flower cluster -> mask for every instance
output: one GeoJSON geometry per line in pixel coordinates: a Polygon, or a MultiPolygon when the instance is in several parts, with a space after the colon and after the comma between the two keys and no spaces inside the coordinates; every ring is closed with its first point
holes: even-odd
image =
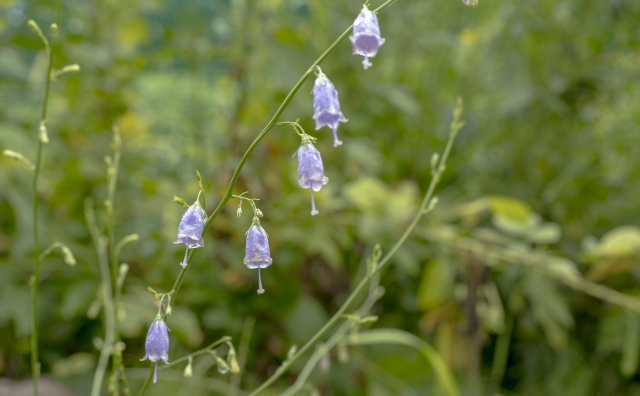
{"type": "MultiPolygon", "coordinates": [[[[324,166],[320,153],[314,144],[316,139],[306,134],[298,122],[281,123],[291,125],[301,138],[301,144],[297,151],[299,186],[311,191],[311,216],[319,213],[315,206],[314,193],[320,191],[330,180],[324,175],[324,166]]],[[[333,131],[334,147],[342,145],[337,133],[339,125],[348,121],[342,113],[337,90],[320,68],[316,67],[317,76],[313,89],[313,114],[316,130],[327,126],[333,131]]],[[[246,239],[244,263],[249,269],[258,269],[258,294],[264,294],[260,270],[272,265],[268,235],[259,222],[263,215],[256,205],[257,199],[245,197],[244,194],[231,196],[240,200],[237,212],[239,218],[242,213],[242,202],[249,202],[253,212],[252,224],[246,234],[246,239]]],[[[189,258],[189,250],[204,247],[203,235],[207,221],[206,204],[201,178],[198,173],[200,192],[196,201],[190,206],[180,198],[174,196],[174,201],[188,208],[179,223],[175,244],[184,244],[186,248],[184,258],[180,264],[185,272],[189,258]]],[[[376,57],[379,48],[385,41],[380,35],[380,30],[376,15],[365,5],[354,23],[351,39],[354,54],[364,56],[363,65],[366,70],[371,66],[370,58],[376,57]]],[[[142,360],[148,360],[155,364],[153,383],[157,381],[157,363],[159,359],[168,364],[169,339],[167,327],[163,318],[170,314],[173,292],[166,294],[154,294],[161,297],[158,314],[149,329],[145,344],[146,354],[142,360]],[[166,309],[162,302],[165,297],[170,300],[166,309]]],[[[191,376],[191,358],[185,372],[185,376],[191,376]]],[[[237,364],[231,366],[233,372],[239,371],[237,364]]]]}

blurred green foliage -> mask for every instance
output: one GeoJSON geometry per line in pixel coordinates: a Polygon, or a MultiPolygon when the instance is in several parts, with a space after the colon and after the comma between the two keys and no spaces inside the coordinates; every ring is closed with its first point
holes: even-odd
{"type": "MultiPolygon", "coordinates": [[[[386,42],[366,72],[345,41],[321,66],[338,90],[347,123],[340,126],[344,146],[333,149],[329,130],[312,131],[311,81],[307,81],[280,120],[299,120],[308,133],[317,136],[330,182],[316,198],[321,215],[309,216],[309,193],[297,187],[296,161],[291,157],[300,141],[290,128],[273,129],[246,164],[234,193],[249,191],[265,214],[262,224],[270,236],[274,265],[262,273],[266,295],[255,294],[257,274],[243,266],[244,234],[251,222],[248,214],[237,220],[232,202],[213,223],[190,268],[170,320],[172,360],[229,334],[237,344],[248,317],[255,319],[241,388],[252,389],[274,372],[292,344],[303,344],[332,316],[365,270],[365,259],[378,241],[387,249],[405,229],[430,178],[430,155],[443,149],[456,96],[464,97],[466,127],[461,131],[439,191],[440,204],[398,254],[382,281],[387,293],[373,311],[381,318],[373,327],[393,327],[410,331],[433,345],[455,373],[463,394],[580,395],[640,395],[638,311],[603,302],[570,286],[583,279],[635,297],[640,276],[640,161],[640,4],[637,0],[504,2],[485,0],[473,9],[457,1],[400,0],[378,16],[386,42]],[[546,268],[479,254],[449,242],[469,238],[518,257],[547,256],[546,268]]],[[[96,255],[83,217],[83,200],[92,197],[102,226],[107,212],[99,205],[106,197],[105,162],[115,123],[122,131],[123,151],[115,205],[118,238],[137,233],[141,240],[124,247],[120,258],[130,265],[118,325],[127,347],[124,356],[134,390],[145,376],[144,335],[156,312],[146,286],[169,292],[185,250],[172,244],[183,209],[171,201],[174,194],[192,203],[198,191],[195,169],[203,175],[210,212],[218,203],[242,154],[304,71],[353,20],[363,4],[351,1],[287,0],[94,1],[63,0],[55,68],[76,62],[83,70],[58,77],[52,85],[48,122],[50,144],[45,147],[40,187],[42,246],[59,240],[71,248],[79,264],[70,268],[56,252],[43,265],[40,326],[42,370],[86,395],[98,353],[94,339],[104,336],[98,295],[99,275],[96,255]]],[[[29,376],[29,278],[33,268],[29,175],[19,163],[3,158],[0,167],[0,375],[17,378],[29,376]]],[[[46,28],[54,18],[53,1],[0,0],[0,146],[34,158],[46,63],[42,42],[27,28],[27,18],[46,28]]],[[[428,394],[436,385],[434,373],[419,352],[400,346],[350,347],[348,361],[340,364],[333,353],[331,368],[312,377],[321,394],[349,395],[428,394]]],[[[183,381],[180,371],[160,373],[166,384],[153,386],[153,395],[226,392],[222,377],[203,356],[193,370],[207,379],[183,381]]],[[[293,379],[298,366],[273,389],[282,391],[293,379]]]]}

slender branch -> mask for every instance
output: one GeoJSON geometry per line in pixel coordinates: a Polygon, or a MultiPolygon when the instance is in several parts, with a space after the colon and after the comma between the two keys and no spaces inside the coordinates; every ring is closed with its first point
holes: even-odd
{"type": "Polygon", "coordinates": [[[101,287],[105,318],[105,337],[95,373],[91,392],[91,396],[99,396],[110,356],[114,351],[115,319],[112,296],[112,284],[109,269],[109,264],[107,254],[107,250],[108,242],[106,237],[101,234],[98,228],[93,210],[91,200],[85,201],[85,216],[88,227],[98,254],[98,261],[101,278],[101,287]]]}
{"type": "MultiPolygon", "coordinates": [[[[312,65],[297,82],[281,104],[269,122],[251,144],[241,159],[232,177],[227,190],[224,196],[214,211],[204,224],[203,234],[206,232],[211,223],[221,211],[231,197],[232,193],[240,173],[244,165],[248,158],[260,142],[276,124],[279,118],[290,103],[293,98],[307,78],[314,73],[317,67],[341,42],[345,40],[352,31],[353,25],[348,28],[338,37],[312,65]]],[[[171,291],[173,293],[172,300],[175,300],[175,296],[178,292],[181,286],[189,266],[185,266],[180,272],[171,291]]],[[[373,11],[375,12],[381,11],[397,1],[398,0],[388,0],[373,11]]],[[[196,250],[191,249],[187,258],[187,263],[190,262],[196,250]]]]}
{"type": "Polygon", "coordinates": [[[163,370],[182,362],[188,360],[190,356],[192,358],[202,354],[207,353],[215,348],[220,345],[232,340],[231,336],[225,336],[206,347],[190,354],[184,356],[178,359],[174,360],[168,364],[159,367],[160,370],[163,370]]]}
{"type": "Polygon", "coordinates": [[[37,190],[42,158],[43,145],[47,143],[45,130],[45,136],[41,136],[42,128],[45,128],[51,81],[51,75],[55,54],[55,50],[57,39],[57,27],[59,23],[60,9],[60,0],[56,0],[56,6],[55,27],[52,26],[53,35],[50,47],[46,39],[43,35],[42,38],[49,50],[49,58],[46,79],[46,86],[41,115],[35,167],[32,180],[33,202],[33,227],[34,249],[35,264],[34,273],[31,280],[32,318],[31,357],[31,368],[33,380],[33,392],[34,396],[38,396],[39,392],[39,380],[40,370],[38,336],[38,292],[40,276],[40,269],[42,261],[40,257],[39,235],[38,224],[38,194],[37,190]]]}
{"type": "MultiPolygon", "coordinates": [[[[305,81],[338,45],[347,38],[353,29],[352,24],[321,54],[294,85],[268,123],[250,145],[241,159],[233,174],[225,195],[205,223],[203,230],[203,236],[212,222],[218,215],[232,196],[232,192],[239,177],[241,170],[249,157],[261,141],[277,123],[279,118],[282,114],[305,81]]],[[[341,316],[370,279],[373,274],[369,274],[357,287],[345,303],[325,326],[300,350],[289,361],[293,361],[310,348],[341,316]]],[[[179,273],[170,292],[171,301],[175,301],[177,293],[178,293],[190,266],[186,265],[179,273]]],[[[271,378],[250,395],[255,394],[268,386],[287,370],[290,364],[286,368],[284,364],[271,378]]],[[[378,13],[398,0],[388,0],[373,11],[378,13]]],[[[143,396],[151,379],[150,375],[138,396],[143,396]]],[[[188,254],[186,261],[190,262],[197,249],[191,249],[188,254]]],[[[421,214],[427,208],[425,203],[421,210],[421,214]]],[[[429,202],[430,196],[424,201],[429,202]]]]}
{"type": "Polygon", "coordinates": [[[462,104],[460,99],[457,110],[456,109],[447,144],[442,156],[433,171],[433,176],[423,200],[413,220],[404,233],[392,248],[376,266],[374,270],[370,271],[366,275],[355,288],[348,298],[327,323],[301,348],[290,358],[266,381],[248,396],[254,396],[269,386],[285,372],[289,369],[293,362],[295,361],[306,352],[339,320],[369,281],[387,266],[392,256],[406,240],[418,223],[421,218],[433,208],[433,194],[442,174],[446,168],[446,162],[457,134],[463,124],[460,119],[462,112],[462,104]]]}

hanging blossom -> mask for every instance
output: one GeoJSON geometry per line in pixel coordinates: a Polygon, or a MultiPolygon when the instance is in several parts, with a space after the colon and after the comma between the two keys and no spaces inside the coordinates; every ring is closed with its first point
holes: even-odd
{"type": "Polygon", "coordinates": [[[353,26],[352,35],[350,39],[353,45],[353,54],[364,56],[363,64],[365,71],[372,65],[368,58],[376,57],[379,47],[384,44],[385,39],[381,37],[377,16],[364,5],[362,11],[355,20],[353,26]]]}
{"type": "Polygon", "coordinates": [[[259,287],[258,294],[263,294],[265,291],[262,286],[260,269],[269,267],[272,263],[272,259],[270,255],[268,236],[260,224],[258,217],[254,216],[251,226],[246,235],[246,245],[244,263],[249,269],[258,269],[259,287]]]}
{"type": "Polygon", "coordinates": [[[187,257],[189,249],[199,248],[204,246],[204,242],[202,236],[204,224],[206,220],[206,212],[201,207],[198,200],[194,204],[189,207],[183,216],[179,225],[177,237],[174,243],[177,244],[184,243],[186,247],[185,255],[183,260],[180,264],[184,269],[187,265],[187,257]]]}
{"type": "Polygon", "coordinates": [[[337,130],[340,123],[348,121],[341,112],[340,105],[338,98],[338,93],[331,81],[326,76],[318,66],[318,76],[315,82],[313,92],[313,99],[314,117],[316,124],[316,130],[326,126],[332,128],[334,139],[334,147],[342,145],[342,141],[338,140],[337,130]]]}
{"type": "Polygon", "coordinates": [[[324,169],[322,159],[320,153],[311,142],[312,138],[306,134],[302,136],[302,143],[297,152],[299,182],[299,186],[306,189],[310,189],[311,193],[311,203],[312,207],[311,216],[320,213],[316,210],[314,198],[314,192],[319,192],[323,186],[327,184],[329,180],[324,174],[324,169]]]}
{"type": "Polygon", "coordinates": [[[167,326],[159,314],[150,326],[145,343],[145,347],[146,353],[144,357],[141,361],[148,360],[155,364],[154,370],[153,383],[157,383],[157,364],[158,360],[162,360],[166,364],[168,364],[169,338],[167,326]]]}

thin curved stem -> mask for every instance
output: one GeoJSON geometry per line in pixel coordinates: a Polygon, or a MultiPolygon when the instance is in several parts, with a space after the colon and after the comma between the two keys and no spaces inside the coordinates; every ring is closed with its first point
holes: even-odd
{"type": "Polygon", "coordinates": [[[441,158],[434,172],[429,186],[422,202],[413,220],[400,238],[386,255],[382,258],[373,271],[370,271],[359,283],[347,299],[326,324],[301,348],[290,358],[266,381],[248,396],[254,396],[269,386],[285,372],[286,372],[295,361],[312,347],[332,326],[338,322],[349,307],[369,281],[389,264],[390,259],[405,241],[414,229],[421,218],[432,209],[431,204],[433,194],[442,174],[446,168],[446,162],[450,153],[453,143],[459,130],[463,125],[460,120],[462,108],[460,101],[452,123],[448,142],[441,158]]]}
{"type": "MultiPolygon", "coordinates": [[[[38,196],[37,192],[38,180],[41,166],[43,146],[46,142],[39,136],[36,157],[35,166],[32,180],[33,200],[33,226],[34,248],[35,266],[33,276],[31,280],[32,318],[31,357],[31,368],[33,380],[33,386],[34,396],[38,396],[39,392],[39,380],[40,370],[38,338],[38,305],[37,301],[40,276],[40,269],[42,261],[40,255],[38,220],[38,196]]],[[[49,48],[49,57],[46,80],[46,86],[41,115],[40,125],[41,129],[45,125],[50,91],[51,79],[57,39],[57,34],[53,33],[52,42],[49,48]]],[[[55,23],[56,29],[59,22],[60,10],[60,0],[56,0],[56,12],[55,23]]]]}
{"type": "MultiPolygon", "coordinates": [[[[353,24],[335,40],[301,77],[288,94],[271,119],[258,136],[253,141],[241,159],[232,177],[227,190],[224,196],[214,211],[204,224],[203,234],[206,232],[211,223],[222,210],[231,197],[232,193],[240,173],[245,163],[250,155],[261,141],[276,124],[279,118],[290,103],[293,98],[307,78],[314,73],[317,67],[341,42],[345,40],[352,31],[353,24]]],[[[189,266],[181,270],[177,278],[171,291],[173,294],[174,299],[181,286],[189,266]]],[[[398,0],[388,0],[373,11],[378,12],[386,8],[398,0]]],[[[195,251],[189,253],[188,263],[190,261],[195,251]]]]}
{"type": "MultiPolygon", "coordinates": [[[[219,214],[232,196],[232,192],[239,177],[241,170],[249,157],[261,141],[278,122],[279,118],[290,103],[300,88],[310,75],[314,74],[317,68],[338,45],[347,38],[353,29],[353,25],[351,25],[321,54],[300,78],[285,98],[275,113],[267,124],[251,144],[242,157],[232,176],[230,183],[225,194],[213,212],[204,224],[203,235],[204,235],[212,222],[219,214]]],[[[336,322],[370,279],[369,275],[358,285],[352,294],[329,322],[293,357],[297,358],[305,351],[336,322]]],[[[183,267],[175,281],[171,291],[169,292],[174,302],[190,266],[183,267]]],[[[269,385],[285,371],[284,364],[265,384],[252,393],[252,395],[269,385]]],[[[373,11],[380,12],[398,0],[388,0],[373,11]]],[[[147,381],[138,396],[144,395],[151,379],[151,374],[147,381]]],[[[189,263],[196,251],[191,249],[186,262],[189,263]]]]}

